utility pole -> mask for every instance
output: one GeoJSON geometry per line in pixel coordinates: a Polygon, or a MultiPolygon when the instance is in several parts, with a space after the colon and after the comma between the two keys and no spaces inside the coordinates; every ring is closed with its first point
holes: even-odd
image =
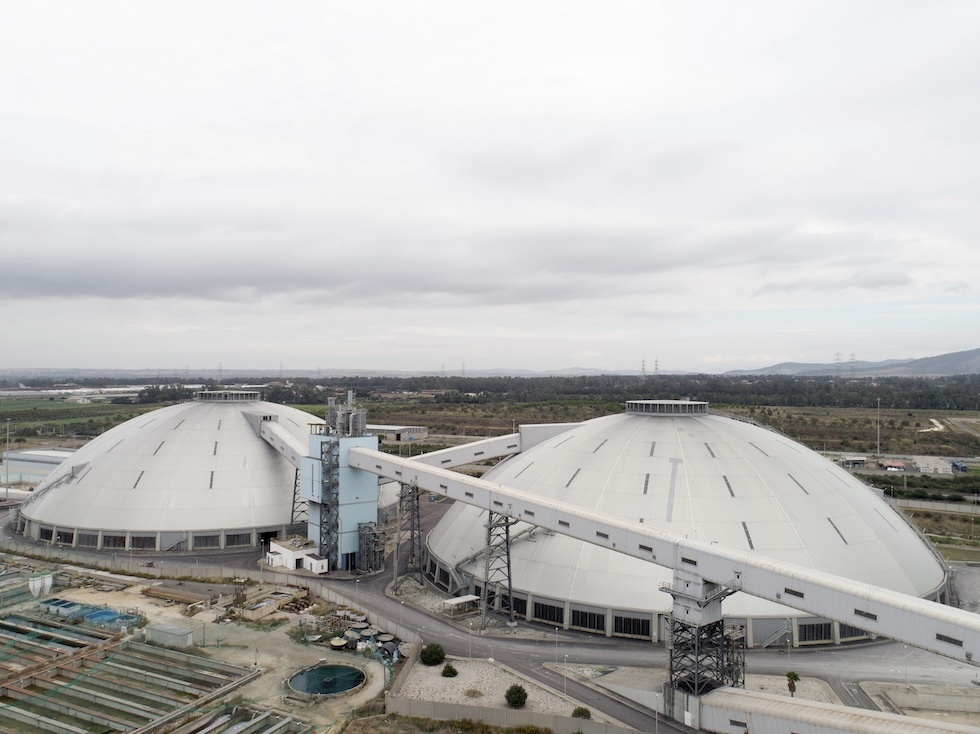
{"type": "Polygon", "coordinates": [[[10,450],[10,420],[9,416],[6,420],[6,450],[4,458],[5,478],[5,494],[4,498],[5,502],[9,500],[9,472],[10,450]]]}
{"type": "Polygon", "coordinates": [[[880,444],[880,396],[877,400],[877,417],[876,421],[877,425],[877,453],[879,459],[881,455],[880,444]]]}

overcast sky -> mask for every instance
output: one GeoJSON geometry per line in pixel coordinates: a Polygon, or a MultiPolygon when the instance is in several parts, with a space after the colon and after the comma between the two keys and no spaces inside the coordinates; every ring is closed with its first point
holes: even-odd
{"type": "Polygon", "coordinates": [[[976,2],[614,2],[206,2],[41,2],[4,2],[0,38],[0,367],[210,368],[443,370],[601,368],[721,372],[791,361],[875,360],[927,356],[980,347],[980,5],[976,2]]]}

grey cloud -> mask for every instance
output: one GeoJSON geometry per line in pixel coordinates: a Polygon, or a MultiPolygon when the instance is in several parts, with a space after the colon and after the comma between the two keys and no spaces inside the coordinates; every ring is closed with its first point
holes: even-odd
{"type": "Polygon", "coordinates": [[[805,290],[820,292],[829,292],[855,289],[876,291],[881,290],[906,288],[914,282],[910,275],[904,272],[888,269],[883,271],[864,271],[852,273],[838,273],[830,269],[820,278],[803,278],[782,282],[770,282],[752,292],[754,297],[776,292],[793,292],[805,290]]]}
{"type": "Polygon", "coordinates": [[[67,208],[63,202],[11,201],[0,213],[0,243],[10,254],[6,268],[10,285],[4,296],[62,298],[85,295],[107,298],[187,298],[244,303],[280,294],[303,303],[334,299],[379,305],[410,297],[415,302],[442,306],[545,303],[568,300],[589,301],[665,288],[672,271],[822,263],[834,252],[851,253],[848,241],[799,234],[790,222],[743,226],[661,225],[627,231],[601,227],[558,229],[527,227],[518,232],[474,235],[432,222],[378,222],[264,205],[248,210],[242,202],[229,201],[212,204],[140,204],[113,217],[108,207],[67,208]]]}

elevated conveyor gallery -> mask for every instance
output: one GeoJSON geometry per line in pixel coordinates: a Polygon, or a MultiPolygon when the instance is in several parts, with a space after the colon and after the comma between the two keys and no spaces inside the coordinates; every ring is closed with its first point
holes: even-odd
{"type": "MultiPolygon", "coordinates": [[[[871,632],[971,664],[980,646],[980,617],[971,613],[840,577],[717,545],[679,537],[647,526],[588,511],[578,507],[536,497],[524,492],[408,459],[353,447],[348,454],[349,465],[398,482],[416,482],[420,488],[437,494],[658,565],[675,569],[675,574],[699,578],[702,582],[785,604],[812,614],[858,626],[871,632]]],[[[692,605],[681,605],[674,613],[691,614],[692,605]]]]}

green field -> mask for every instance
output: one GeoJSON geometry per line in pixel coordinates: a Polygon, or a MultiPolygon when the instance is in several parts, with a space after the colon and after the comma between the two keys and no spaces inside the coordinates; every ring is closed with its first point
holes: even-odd
{"type": "Polygon", "coordinates": [[[99,403],[76,404],[60,399],[0,399],[0,422],[5,430],[6,420],[10,419],[10,431],[12,448],[27,448],[52,445],[74,446],[104,432],[109,429],[141,414],[163,406],[151,404],[146,405],[99,403]]]}

